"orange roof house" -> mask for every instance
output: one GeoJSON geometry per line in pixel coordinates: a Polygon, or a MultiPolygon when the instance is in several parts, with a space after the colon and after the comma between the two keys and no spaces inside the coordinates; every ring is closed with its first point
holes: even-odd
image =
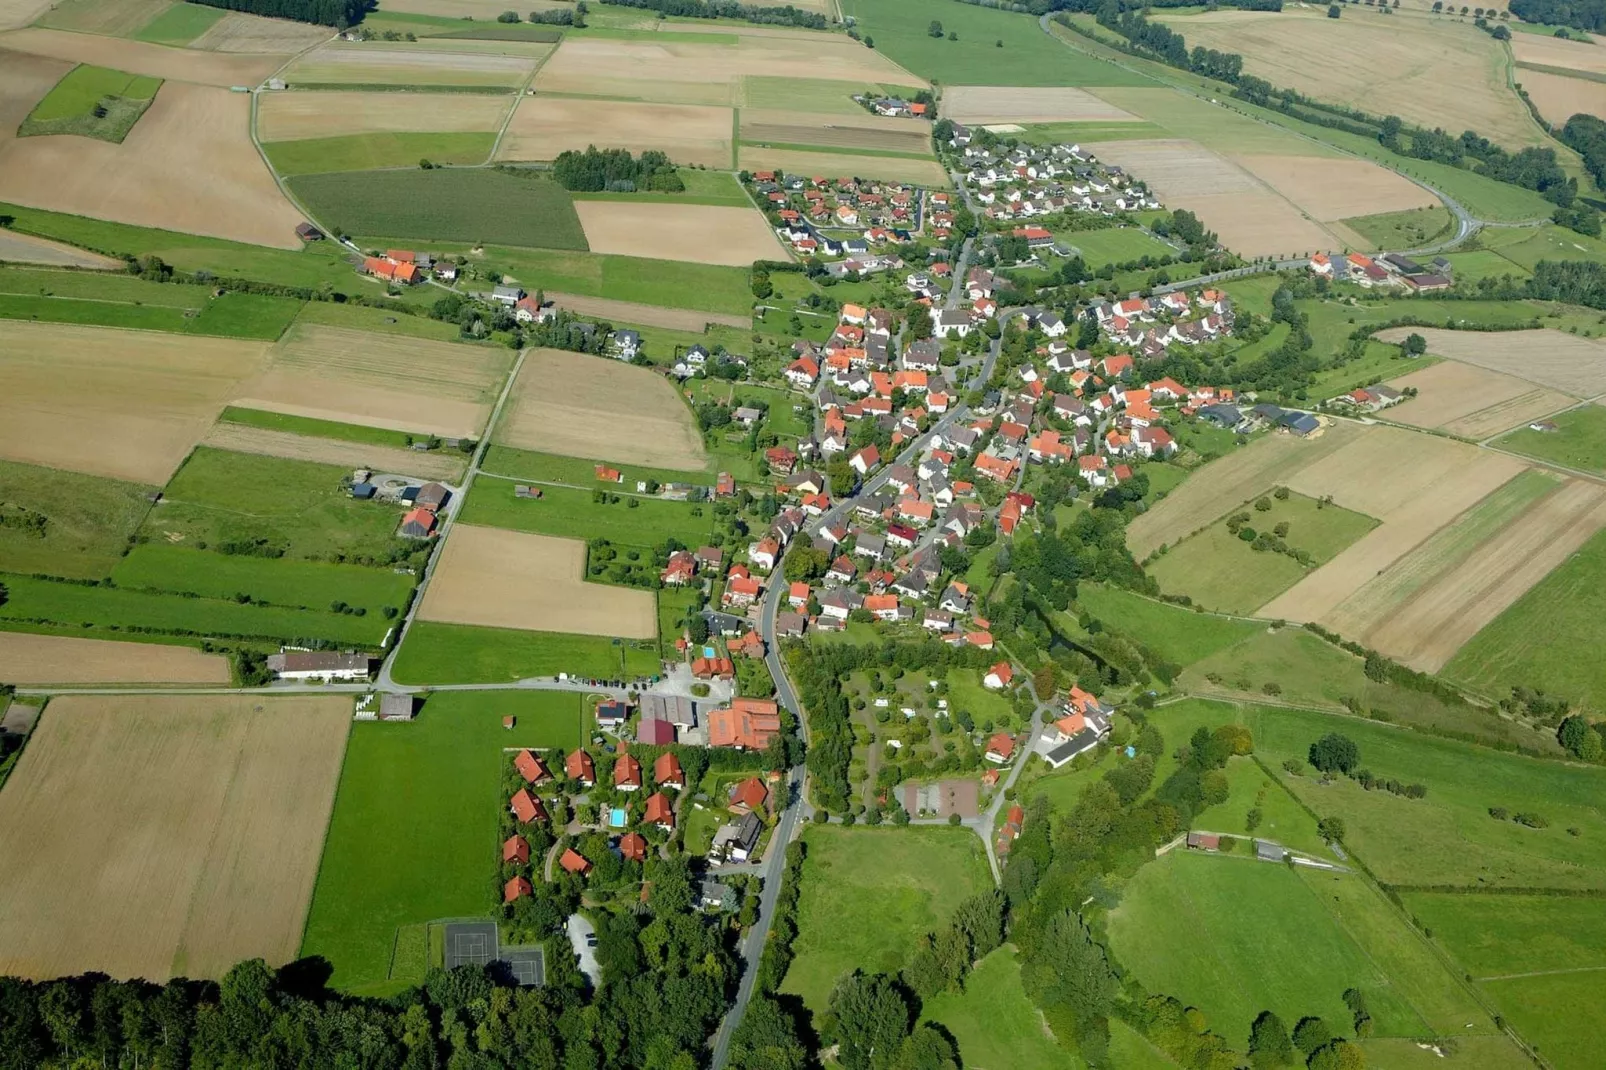
{"type": "Polygon", "coordinates": [[[713,710],[708,715],[709,745],[741,748],[751,750],[762,750],[781,729],[778,704],[772,700],[749,698],[735,698],[728,708],[713,710]]]}
{"type": "Polygon", "coordinates": [[[544,821],[549,818],[545,806],[539,798],[532,795],[525,789],[520,789],[512,798],[510,805],[510,810],[519,822],[528,824],[537,821],[544,821]]]}
{"type": "Polygon", "coordinates": [[[571,848],[566,848],[559,860],[560,866],[567,872],[584,876],[589,873],[592,867],[590,862],[583,856],[571,848]]]}
{"type": "Polygon", "coordinates": [[[753,777],[740,783],[730,792],[729,805],[732,810],[742,812],[758,810],[764,807],[768,797],[768,790],[759,777],[753,777]]]}
{"type": "Polygon", "coordinates": [[[640,762],[632,755],[626,753],[620,755],[614,767],[613,775],[614,785],[617,789],[627,791],[640,789],[642,785],[642,770],[640,762]]]}
{"type": "Polygon", "coordinates": [[[676,755],[672,752],[666,751],[655,760],[653,771],[653,781],[661,787],[667,786],[679,789],[684,787],[684,773],[676,755]]]}
{"type": "Polygon", "coordinates": [[[1007,688],[1013,679],[1013,669],[1009,662],[1002,661],[989,668],[983,680],[984,686],[994,690],[1007,688]]]}
{"type": "Polygon", "coordinates": [[[583,750],[577,749],[565,758],[565,770],[568,778],[579,781],[586,786],[594,785],[596,779],[594,762],[590,754],[583,750]]]}
{"type": "Polygon", "coordinates": [[[668,798],[659,791],[647,799],[644,818],[647,823],[655,825],[667,831],[673,830],[675,821],[673,809],[668,798]]]}
{"type": "Polygon", "coordinates": [[[1016,745],[1015,738],[1006,733],[996,733],[989,740],[984,756],[989,760],[1000,764],[1008,762],[1013,755],[1016,745]]]}
{"type": "Polygon", "coordinates": [[[648,845],[646,839],[636,832],[631,832],[621,837],[618,845],[621,855],[626,861],[642,862],[646,859],[648,845]]]}
{"type": "Polygon", "coordinates": [[[514,761],[514,766],[527,783],[537,784],[552,777],[544,763],[527,749],[518,751],[514,761]]]}
{"type": "Polygon", "coordinates": [[[504,903],[512,903],[522,897],[532,895],[533,888],[529,880],[521,875],[508,880],[504,887],[504,903]]]}
{"type": "Polygon", "coordinates": [[[530,846],[527,840],[521,836],[516,834],[511,836],[504,842],[502,855],[504,863],[528,864],[530,856],[530,846]]]}

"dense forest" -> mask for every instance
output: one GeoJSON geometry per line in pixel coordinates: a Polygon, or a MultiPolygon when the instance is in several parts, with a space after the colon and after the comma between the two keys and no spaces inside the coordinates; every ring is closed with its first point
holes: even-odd
{"type": "Polygon", "coordinates": [[[558,155],[552,165],[552,174],[564,188],[573,191],[600,192],[631,192],[639,190],[662,192],[682,192],[685,187],[670,159],[663,152],[648,150],[635,157],[626,149],[600,150],[593,144],[583,151],[567,150],[558,155]]]}
{"type": "Polygon", "coordinates": [[[189,2],[267,17],[275,17],[331,26],[342,29],[359,23],[365,14],[377,6],[376,0],[187,0],[189,2]]]}
{"type": "Polygon", "coordinates": [[[698,18],[733,18],[759,24],[777,24],[824,31],[830,24],[825,15],[796,8],[789,4],[781,6],[764,6],[743,4],[734,0],[600,0],[605,4],[652,10],[667,16],[698,18]]]}
{"type": "Polygon", "coordinates": [[[1596,32],[1606,31],[1606,0],[1510,0],[1509,8],[1512,13],[1525,22],[1566,26],[1577,29],[1596,32]]]}
{"type": "Polygon", "coordinates": [[[1572,115],[1560,132],[1561,140],[1580,154],[1587,170],[1598,186],[1606,188],[1606,122],[1599,117],[1585,113],[1572,115]]]}

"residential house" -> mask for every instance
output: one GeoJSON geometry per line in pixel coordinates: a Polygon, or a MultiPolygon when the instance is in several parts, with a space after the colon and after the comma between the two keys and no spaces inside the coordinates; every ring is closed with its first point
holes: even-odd
{"type": "Polygon", "coordinates": [[[709,745],[731,747],[748,750],[763,750],[781,729],[778,705],[775,701],[751,698],[735,698],[728,708],[713,710],[708,715],[709,745]]]}
{"type": "Polygon", "coordinates": [[[992,690],[1002,690],[1009,687],[1013,678],[1013,669],[1009,662],[1002,661],[992,666],[983,677],[983,686],[992,690]]]}

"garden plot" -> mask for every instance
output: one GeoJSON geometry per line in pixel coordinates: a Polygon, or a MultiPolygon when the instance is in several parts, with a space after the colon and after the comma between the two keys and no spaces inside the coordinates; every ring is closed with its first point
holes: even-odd
{"type": "Polygon", "coordinates": [[[95,36],[40,28],[30,28],[0,34],[0,48],[77,63],[86,63],[166,80],[195,83],[225,88],[236,85],[256,86],[283,65],[283,55],[239,55],[174,48],[125,39],[95,36]]]}
{"type": "Polygon", "coordinates": [[[457,523],[450,532],[419,610],[419,619],[449,623],[650,640],[657,636],[656,601],[651,591],[584,582],[588,547],[583,541],[457,523]]]}
{"type": "Polygon", "coordinates": [[[1395,173],[1368,161],[1356,159],[1332,159],[1304,156],[1243,155],[1233,157],[1236,162],[1317,220],[1326,223],[1357,217],[1440,205],[1439,200],[1426,190],[1395,173]]]}
{"type": "Polygon", "coordinates": [[[300,248],[293,229],[304,218],[281,193],[249,138],[250,97],[204,86],[168,82],[121,145],[80,137],[35,137],[0,141],[0,199],[45,209],[280,248],[300,248]]]}
{"type": "Polygon", "coordinates": [[[949,86],[942,92],[941,116],[968,125],[1019,123],[1024,124],[1089,121],[1138,121],[1138,117],[1081,89],[1068,87],[949,86]]]}
{"type": "Polygon", "coordinates": [[[740,135],[743,141],[815,146],[930,155],[932,151],[931,124],[923,120],[883,117],[863,113],[858,116],[823,115],[811,112],[764,109],[743,109],[740,114],[740,135]]]}
{"type": "Polygon", "coordinates": [[[334,37],[334,31],[327,27],[235,12],[230,12],[187,46],[192,49],[229,53],[276,53],[292,55],[334,37]]]}
{"type": "Polygon", "coordinates": [[[508,112],[509,102],[505,96],[474,94],[420,94],[377,91],[324,91],[264,94],[259,101],[257,122],[258,136],[265,142],[376,133],[496,131],[508,112]]]}
{"type": "Polygon", "coordinates": [[[424,432],[447,437],[476,437],[482,432],[512,357],[503,349],[455,344],[299,323],[272,349],[269,364],[262,374],[240,388],[231,403],[242,407],[408,432],[424,432]]]}
{"type": "MultiPolygon", "coordinates": [[[[1517,72],[1518,81],[1544,119],[1559,129],[1575,114],[1583,113],[1597,116],[1606,114],[1606,83],[1583,77],[1570,77],[1548,72],[1522,69],[1517,72]]],[[[1590,46],[1605,54],[1606,49],[1590,46]]]]}
{"type": "Polygon", "coordinates": [[[526,79],[537,60],[551,48],[546,45],[514,43],[524,54],[508,54],[444,48],[427,50],[423,44],[407,48],[383,48],[372,45],[327,45],[298,59],[282,76],[290,83],[420,86],[516,87],[526,79]]]}
{"type": "Polygon", "coordinates": [[[518,448],[584,458],[689,471],[704,471],[710,463],[691,413],[674,388],[658,373],[612,360],[565,351],[538,349],[528,354],[509,400],[509,406],[494,434],[495,441],[518,448]]]}
{"type": "Polygon", "coordinates": [[[664,151],[675,163],[704,165],[726,170],[731,166],[732,113],[730,107],[717,107],[526,96],[518,104],[498,152],[500,160],[551,160],[564,150],[582,150],[592,144],[608,148],[625,148],[638,153],[645,150],[664,151]]]}
{"type": "Polygon", "coordinates": [[[202,445],[241,452],[355,468],[367,468],[376,472],[405,475],[453,483],[462,476],[467,463],[467,456],[454,450],[419,451],[290,433],[229,423],[218,423],[202,441],[202,445]]]}
{"type": "Polygon", "coordinates": [[[1412,333],[1423,335],[1429,353],[1495,371],[1510,374],[1579,397],[1594,397],[1606,392],[1606,344],[1552,329],[1505,331],[1462,331],[1433,328],[1401,327],[1377,332],[1376,340],[1397,343],[1412,333]]]}
{"type": "Polygon", "coordinates": [[[657,259],[745,267],[760,259],[783,260],[785,253],[763,216],[752,208],[629,201],[602,201],[582,200],[575,203],[591,252],[657,259]]]}
{"type": "Polygon", "coordinates": [[[75,684],[229,684],[231,677],[228,660],[224,655],[203,653],[192,647],[5,632],[0,632],[0,678],[14,685],[75,684]]]}
{"type": "Polygon", "coordinates": [[[0,322],[0,456],[16,461],[162,486],[222,411],[241,383],[264,366],[268,347],[261,343],[6,320],[0,322]]]}
{"type": "Polygon", "coordinates": [[[45,711],[0,801],[0,824],[13,833],[0,840],[0,964],[4,974],[39,979],[97,971],[121,978],[218,977],[241,960],[262,957],[273,967],[296,958],[351,722],[352,700],[348,697],[178,696],[57,697],[45,711]]]}
{"type": "Polygon", "coordinates": [[[1468,364],[1446,361],[1394,380],[1389,385],[1400,390],[1415,388],[1419,395],[1385,411],[1385,418],[1418,427],[1441,429],[1465,438],[1483,440],[1574,404],[1568,395],[1529,383],[1521,379],[1468,364]]]}

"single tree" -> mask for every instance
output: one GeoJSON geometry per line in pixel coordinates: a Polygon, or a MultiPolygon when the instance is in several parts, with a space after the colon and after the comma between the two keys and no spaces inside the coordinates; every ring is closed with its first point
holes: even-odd
{"type": "Polygon", "coordinates": [[[1251,1064],[1255,1070],[1275,1070],[1292,1065],[1295,1059],[1295,1051],[1286,1026],[1276,1014],[1268,1010],[1261,1013],[1255,1020],[1252,1026],[1248,1049],[1251,1064]]]}
{"type": "Polygon", "coordinates": [[[1347,774],[1357,767],[1359,760],[1358,748],[1353,741],[1338,733],[1328,733],[1310,746],[1308,757],[1309,763],[1323,773],[1339,772],[1347,774]]]}

